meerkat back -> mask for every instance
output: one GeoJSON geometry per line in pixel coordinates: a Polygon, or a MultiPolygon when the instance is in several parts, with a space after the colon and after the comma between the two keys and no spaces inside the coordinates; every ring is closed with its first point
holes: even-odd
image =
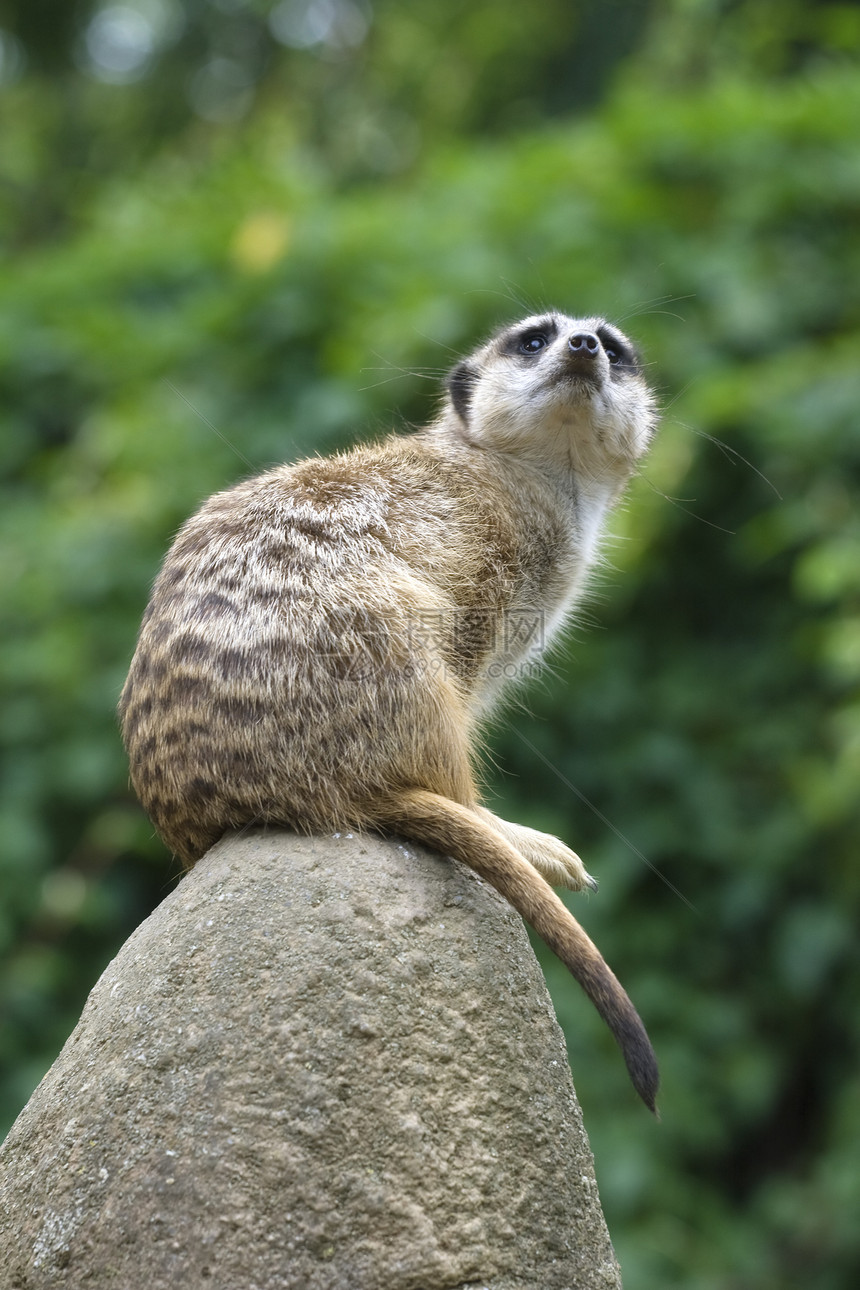
{"type": "Polygon", "coordinates": [[[500,331],[452,371],[438,418],[422,431],[270,471],[209,499],[180,530],[153,588],[119,709],[135,789],[168,847],[189,867],[227,830],[269,824],[315,833],[351,827],[397,831],[466,862],[501,891],[564,961],[610,1026],[622,1048],[634,1085],[652,1110],[657,1086],[656,1062],[640,1018],[598,951],[549,885],[596,887],[577,855],[557,839],[501,820],[480,804],[473,769],[475,732],[507,681],[548,644],[578,600],[597,555],[602,523],[649,444],[655,425],[654,405],[632,345],[619,330],[599,318],[576,319],[549,312],[500,331]]]}

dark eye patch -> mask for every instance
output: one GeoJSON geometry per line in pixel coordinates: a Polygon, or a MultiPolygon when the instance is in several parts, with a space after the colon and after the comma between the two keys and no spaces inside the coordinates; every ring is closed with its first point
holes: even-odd
{"type": "Polygon", "coordinates": [[[639,372],[639,361],[637,353],[629,343],[612,329],[604,326],[597,330],[597,335],[608,357],[613,376],[619,368],[628,374],[639,372]]]}
{"type": "Polygon", "coordinates": [[[554,341],[558,334],[557,324],[550,318],[527,327],[513,329],[505,335],[500,345],[501,352],[512,356],[530,358],[536,357],[554,341]]]}

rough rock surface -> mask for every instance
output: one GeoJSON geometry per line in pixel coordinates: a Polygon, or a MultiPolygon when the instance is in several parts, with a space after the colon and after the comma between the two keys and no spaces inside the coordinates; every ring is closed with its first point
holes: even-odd
{"type": "Polygon", "coordinates": [[[130,938],[93,990],[76,1029],[0,1150],[0,1284],[4,1290],[72,1287],[126,1290],[511,1290],[606,1290],[620,1285],[559,1028],[521,921],[495,892],[463,867],[415,846],[364,835],[306,839],[278,832],[227,838],[212,850],[130,938]]]}

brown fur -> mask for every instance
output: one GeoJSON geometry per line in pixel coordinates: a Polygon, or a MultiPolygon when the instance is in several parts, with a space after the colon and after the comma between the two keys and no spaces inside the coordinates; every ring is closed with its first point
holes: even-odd
{"type": "Polygon", "coordinates": [[[495,337],[452,373],[449,396],[437,420],[421,433],[274,470],[214,496],[182,527],[156,581],[119,708],[134,786],[165,842],[189,868],[225,831],[261,823],[318,833],[350,827],[399,831],[463,861],[500,889],[569,967],[617,1037],[637,1090],[653,1110],[657,1067],[641,1021],[597,950],[548,885],[594,886],[577,856],[558,840],[498,819],[479,803],[472,762],[477,729],[503,685],[558,630],[583,589],[604,514],[618,497],[653,431],[653,405],[626,337],[598,319],[575,320],[552,314],[526,320],[495,337]]]}

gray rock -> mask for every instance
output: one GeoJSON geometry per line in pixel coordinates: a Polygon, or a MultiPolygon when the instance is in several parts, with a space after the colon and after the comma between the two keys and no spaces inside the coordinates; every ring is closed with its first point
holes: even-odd
{"type": "Polygon", "coordinates": [[[494,891],[461,866],[412,845],[366,835],[305,838],[274,832],[228,837],[211,851],[131,937],[93,989],[77,1028],[9,1134],[0,1154],[0,1286],[7,1290],[73,1287],[127,1290],[509,1290],[606,1290],[620,1285],[559,1028],[521,921],[494,891]]]}

